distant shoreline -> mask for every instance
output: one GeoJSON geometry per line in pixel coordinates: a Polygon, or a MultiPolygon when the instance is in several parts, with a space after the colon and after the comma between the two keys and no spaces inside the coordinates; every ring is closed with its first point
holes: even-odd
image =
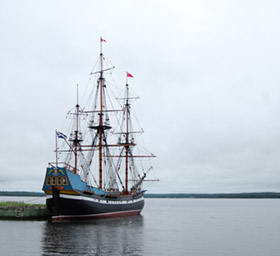
{"type": "Polygon", "coordinates": [[[202,198],[209,198],[217,199],[222,198],[233,199],[244,198],[253,199],[260,198],[258,199],[264,198],[262,199],[267,198],[267,199],[272,198],[280,198],[280,193],[278,192],[253,192],[251,193],[201,193],[191,193],[193,194],[185,193],[175,193],[155,194],[145,194],[146,199],[147,198],[202,198]]]}
{"type": "MultiPolygon", "coordinates": [[[[263,198],[280,198],[280,192],[251,192],[249,193],[149,193],[145,194],[145,198],[199,198],[226,198],[230,199],[241,198],[246,198],[250,199],[263,198]]],[[[16,191],[0,191],[0,196],[13,196],[22,197],[20,196],[29,197],[39,197],[44,196],[44,193],[40,192],[36,192],[16,191]]]]}

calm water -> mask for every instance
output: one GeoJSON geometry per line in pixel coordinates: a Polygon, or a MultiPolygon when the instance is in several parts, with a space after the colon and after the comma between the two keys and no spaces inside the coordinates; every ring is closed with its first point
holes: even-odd
{"type": "Polygon", "coordinates": [[[280,200],[275,199],[271,200],[221,199],[146,199],[146,206],[141,216],[71,223],[52,223],[44,221],[0,221],[0,255],[10,256],[57,255],[92,255],[96,256],[105,255],[159,255],[216,256],[276,256],[280,255],[280,200]]]}

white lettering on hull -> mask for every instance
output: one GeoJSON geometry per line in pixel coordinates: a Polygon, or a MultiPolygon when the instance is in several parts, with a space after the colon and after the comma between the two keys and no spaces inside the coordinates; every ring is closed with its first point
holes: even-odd
{"type": "MultiPolygon", "coordinates": [[[[60,194],[60,197],[63,198],[67,199],[82,200],[87,201],[94,202],[102,204],[132,204],[137,202],[144,201],[144,198],[142,197],[137,199],[129,200],[123,200],[121,201],[117,200],[113,200],[105,199],[107,200],[101,199],[90,198],[88,197],[78,196],[70,195],[60,194]]],[[[52,196],[51,195],[47,195],[47,199],[52,198],[52,196]]]]}

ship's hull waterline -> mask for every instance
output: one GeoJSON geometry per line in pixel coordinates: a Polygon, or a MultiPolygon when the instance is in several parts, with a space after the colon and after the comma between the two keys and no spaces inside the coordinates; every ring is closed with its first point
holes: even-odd
{"type": "Polygon", "coordinates": [[[110,198],[101,198],[93,196],[73,195],[69,195],[61,194],[57,196],[48,195],[46,201],[48,209],[51,213],[53,222],[54,221],[64,220],[81,219],[110,218],[117,217],[131,216],[140,214],[144,206],[144,199],[142,195],[135,198],[131,197],[110,199],[110,198]]]}

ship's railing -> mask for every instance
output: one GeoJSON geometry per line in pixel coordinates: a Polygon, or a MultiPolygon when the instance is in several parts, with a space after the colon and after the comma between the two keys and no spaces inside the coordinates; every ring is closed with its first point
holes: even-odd
{"type": "Polygon", "coordinates": [[[55,168],[60,165],[67,168],[69,170],[74,173],[76,172],[76,169],[72,166],[65,162],[50,162],[47,164],[53,168],[55,168]]]}

